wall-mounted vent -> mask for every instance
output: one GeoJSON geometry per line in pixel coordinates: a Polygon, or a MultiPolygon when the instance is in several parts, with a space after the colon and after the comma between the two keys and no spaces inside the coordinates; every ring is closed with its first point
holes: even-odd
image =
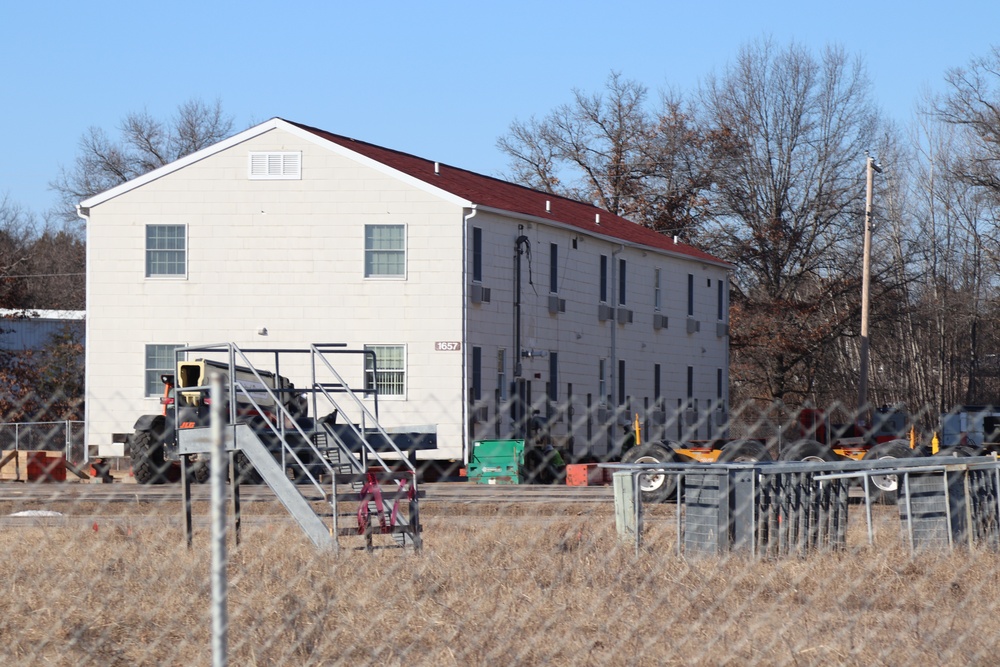
{"type": "Polygon", "coordinates": [[[629,309],[621,308],[617,308],[617,322],[622,325],[627,324],[631,324],[633,321],[633,311],[629,309]]]}
{"type": "Polygon", "coordinates": [[[653,326],[656,330],[668,328],[668,318],[666,315],[655,313],[653,316],[653,326]]]}
{"type": "Polygon", "coordinates": [[[598,306],[598,320],[602,322],[612,319],[613,315],[613,311],[612,307],[607,305],[602,304],[598,306]]]}
{"type": "Polygon", "coordinates": [[[481,423],[489,421],[489,405],[484,405],[479,407],[478,407],[473,410],[473,419],[481,423]]]}
{"type": "Polygon", "coordinates": [[[700,332],[700,321],[697,320],[691,317],[687,317],[686,329],[688,334],[692,334],[700,332]]]}
{"type": "Polygon", "coordinates": [[[683,414],[683,421],[684,425],[689,427],[698,425],[699,416],[697,411],[693,409],[686,409],[683,414]]]}
{"type": "Polygon", "coordinates": [[[566,311],[566,300],[554,295],[550,295],[548,299],[548,309],[550,314],[565,313],[566,311]]]}
{"type": "Polygon", "coordinates": [[[714,410],[715,420],[715,425],[720,426],[725,426],[728,422],[728,414],[726,410],[720,409],[714,410]]]}
{"type": "Polygon", "coordinates": [[[729,328],[728,323],[722,322],[717,322],[717,336],[721,338],[728,336],[729,332],[729,328]]]}
{"type": "Polygon", "coordinates": [[[301,179],[301,152],[251,152],[249,156],[249,179],[301,179]]]}
{"type": "Polygon", "coordinates": [[[666,411],[662,410],[655,410],[648,413],[648,418],[652,425],[659,426],[665,426],[667,422],[667,416],[666,411]]]}
{"type": "Polygon", "coordinates": [[[491,300],[491,289],[480,284],[471,284],[470,297],[472,303],[489,303],[491,300]]]}

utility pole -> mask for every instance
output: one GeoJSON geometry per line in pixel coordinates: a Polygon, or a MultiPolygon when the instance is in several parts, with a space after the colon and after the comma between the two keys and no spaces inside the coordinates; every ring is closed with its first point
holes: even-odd
{"type": "Polygon", "coordinates": [[[874,173],[883,171],[869,154],[867,158],[866,181],[866,198],[864,231],[862,293],[860,366],[859,380],[858,419],[863,415],[867,415],[868,409],[867,403],[869,356],[869,314],[871,259],[871,219],[873,192],[874,173]]]}

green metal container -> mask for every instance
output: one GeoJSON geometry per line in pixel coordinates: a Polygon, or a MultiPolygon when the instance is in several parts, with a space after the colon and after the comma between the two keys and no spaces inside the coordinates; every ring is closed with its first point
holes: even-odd
{"type": "Polygon", "coordinates": [[[484,440],[474,442],[472,454],[468,467],[468,479],[477,483],[486,484],[519,484],[521,480],[521,472],[524,462],[525,440],[484,440]]]}

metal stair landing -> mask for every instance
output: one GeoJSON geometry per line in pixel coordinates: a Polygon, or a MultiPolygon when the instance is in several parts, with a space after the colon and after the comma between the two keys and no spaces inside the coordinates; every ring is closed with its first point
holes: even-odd
{"type": "MultiPolygon", "coordinates": [[[[308,350],[242,350],[231,343],[184,350],[218,353],[225,352],[229,358],[226,395],[231,416],[223,430],[224,447],[230,452],[241,452],[316,547],[339,549],[341,538],[358,540],[357,549],[422,548],[421,531],[416,466],[403,449],[420,448],[425,431],[387,433],[378,421],[377,392],[370,389],[353,390],[327,359],[328,354],[360,354],[370,357],[370,351],[346,349],[342,346],[313,344],[308,350]],[[278,374],[278,353],[309,353],[312,371],[312,384],[298,390],[278,374]],[[274,354],[274,371],[256,369],[251,363],[247,353],[274,354]],[[330,509],[317,512],[313,506],[319,499],[330,509]],[[311,410],[304,409],[299,397],[309,399],[311,410]],[[294,390],[295,400],[282,401],[294,390]],[[333,381],[321,381],[321,373],[333,381]],[[276,388],[274,378],[283,382],[276,388]],[[237,405],[244,411],[237,416],[237,405]]],[[[212,452],[209,428],[198,427],[177,429],[177,452],[182,460],[182,472],[188,456],[212,452]]],[[[234,466],[230,472],[237,537],[239,541],[239,484],[234,466]]],[[[189,481],[184,482],[184,498],[189,544],[191,534],[189,481]]],[[[186,393],[207,391],[208,387],[184,387],[186,393]]],[[[374,357],[365,363],[375,366],[374,357]]]]}

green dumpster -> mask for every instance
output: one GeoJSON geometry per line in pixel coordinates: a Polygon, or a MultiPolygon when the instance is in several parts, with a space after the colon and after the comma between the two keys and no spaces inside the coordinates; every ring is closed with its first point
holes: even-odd
{"type": "Polygon", "coordinates": [[[521,480],[521,472],[524,462],[525,440],[484,440],[474,442],[473,449],[467,472],[468,479],[477,483],[486,484],[519,484],[521,480]]]}

